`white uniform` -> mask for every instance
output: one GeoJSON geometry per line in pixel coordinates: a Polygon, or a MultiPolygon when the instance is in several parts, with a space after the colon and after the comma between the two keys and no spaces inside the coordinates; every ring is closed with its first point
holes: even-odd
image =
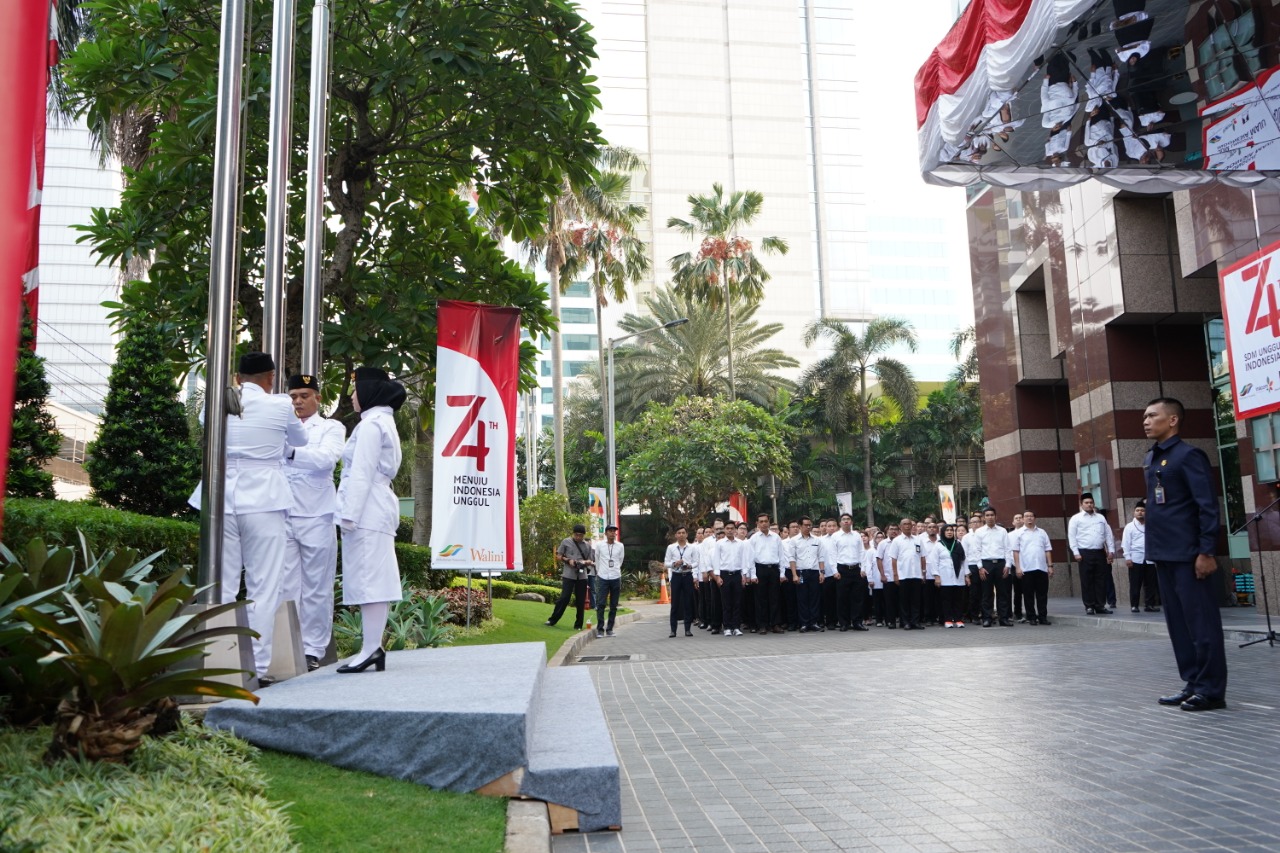
{"type": "Polygon", "coordinates": [[[1079,93],[1078,84],[1073,81],[1056,83],[1051,84],[1046,76],[1041,85],[1042,125],[1047,128],[1068,124],[1079,109],[1079,93]]]}
{"type": "Polygon", "coordinates": [[[921,563],[922,547],[919,540],[914,536],[900,535],[895,539],[886,556],[886,563],[889,563],[888,572],[890,577],[896,576],[898,580],[911,579],[923,579],[923,568],[921,563]]]}
{"type": "Polygon", "coordinates": [[[396,601],[402,598],[401,582],[394,547],[394,535],[399,522],[399,502],[389,486],[401,463],[401,445],[390,406],[375,406],[361,412],[361,420],[346,443],[343,454],[343,466],[339,488],[337,518],[342,527],[343,571],[343,603],[348,605],[396,601]]]}
{"type": "Polygon", "coordinates": [[[862,570],[866,577],[870,588],[875,589],[879,589],[883,588],[883,583],[876,563],[877,557],[877,552],[876,548],[873,544],[864,547],[860,563],[862,570]]]}
{"type": "Polygon", "coordinates": [[[317,414],[302,422],[309,438],[305,446],[291,449],[292,459],[286,459],[284,469],[294,498],[288,517],[282,600],[297,601],[305,655],[324,657],[330,641],[333,621],[333,592],[338,550],[334,514],[337,508],[336,491],[333,480],[334,469],[342,454],[346,436],[345,428],[340,422],[322,417],[317,414]]]}
{"type": "MultiPolygon", "coordinates": [[[[256,673],[265,677],[270,663],[276,611],[281,600],[284,573],[287,514],[293,503],[292,493],[282,469],[286,444],[301,448],[308,443],[308,436],[287,395],[269,394],[256,384],[241,386],[241,416],[227,416],[223,546],[221,565],[221,603],[234,602],[239,592],[242,567],[247,594],[249,626],[261,636],[253,642],[256,673]]],[[[199,510],[200,486],[189,502],[199,510]]]]}
{"type": "Polygon", "coordinates": [[[625,550],[623,543],[618,539],[613,544],[603,541],[594,543],[596,572],[597,577],[605,580],[620,579],[625,550]]]}
{"type": "Polygon", "coordinates": [[[941,540],[927,540],[921,547],[924,564],[924,578],[930,582],[941,577],[944,572],[954,578],[953,565],[950,553],[943,544],[941,540]]]}

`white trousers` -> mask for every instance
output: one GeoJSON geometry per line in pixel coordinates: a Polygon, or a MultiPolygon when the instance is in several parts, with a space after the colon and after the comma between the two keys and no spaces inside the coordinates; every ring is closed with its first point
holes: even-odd
{"type": "Polygon", "coordinates": [[[303,644],[305,654],[323,658],[330,642],[333,622],[334,588],[338,550],[336,528],[329,515],[314,517],[289,516],[288,522],[281,601],[293,600],[297,603],[303,644]]]}
{"type": "Polygon", "coordinates": [[[248,625],[260,635],[253,643],[255,667],[258,676],[265,676],[270,663],[275,615],[280,603],[284,568],[286,532],[286,511],[225,515],[222,563],[222,603],[235,601],[240,585],[240,574],[243,567],[248,602],[248,625]]]}

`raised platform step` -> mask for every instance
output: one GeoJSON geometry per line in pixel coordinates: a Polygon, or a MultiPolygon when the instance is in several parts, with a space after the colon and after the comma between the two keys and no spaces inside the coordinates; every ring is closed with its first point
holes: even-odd
{"type": "Polygon", "coordinates": [[[619,829],[621,825],[620,771],[611,736],[588,669],[582,667],[548,668],[532,716],[531,748],[528,765],[520,786],[520,795],[548,802],[554,833],[572,830],[587,832],[605,829],[619,829]]]}
{"type": "Polygon", "coordinates": [[[225,701],[207,710],[205,725],[228,730],[261,747],[298,754],[336,766],[414,781],[439,789],[472,792],[508,774],[521,774],[531,750],[530,718],[546,669],[545,649],[541,642],[389,652],[386,671],[339,675],[333,666],[261,690],[259,705],[240,700],[225,701]]]}

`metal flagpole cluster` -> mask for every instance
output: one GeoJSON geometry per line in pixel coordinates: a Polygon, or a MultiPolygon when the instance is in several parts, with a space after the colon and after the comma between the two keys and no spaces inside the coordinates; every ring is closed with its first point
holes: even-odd
{"type": "MultiPolygon", "coordinates": [[[[242,134],[243,72],[245,33],[245,0],[224,0],[222,9],[210,245],[210,281],[208,307],[205,438],[201,498],[200,552],[197,573],[201,603],[216,603],[221,599],[220,576],[224,515],[227,383],[231,373],[232,333],[231,321],[235,299],[242,134]]],[[[295,0],[276,0],[274,14],[271,115],[268,170],[263,347],[277,361],[277,389],[284,376],[284,317],[283,282],[285,274],[288,164],[291,145],[292,75],[295,35],[295,0]]],[[[306,373],[318,373],[320,358],[319,331],[322,295],[320,269],[323,246],[323,195],[327,137],[327,102],[329,78],[330,11],[328,0],[315,0],[313,26],[301,368],[306,373]]]]}

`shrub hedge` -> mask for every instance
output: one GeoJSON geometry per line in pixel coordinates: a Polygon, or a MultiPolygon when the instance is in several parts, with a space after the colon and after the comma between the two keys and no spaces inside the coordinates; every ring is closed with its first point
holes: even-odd
{"type": "Polygon", "coordinates": [[[11,822],[0,849],[23,850],[25,841],[48,851],[130,850],[251,850],[266,853],[297,850],[285,812],[266,798],[266,780],[252,759],[257,750],[229,733],[206,731],[191,723],[164,738],[146,738],[129,765],[74,761],[43,762],[41,756],[50,739],[49,729],[0,729],[0,806],[1,824],[11,822]]]}
{"type": "MultiPolygon", "coordinates": [[[[559,588],[543,584],[531,584],[515,583],[505,579],[492,581],[492,595],[494,599],[512,599],[516,594],[528,592],[541,594],[549,601],[554,601],[560,594],[559,588]]],[[[472,586],[473,590],[487,590],[489,586],[489,581],[481,576],[473,579],[472,586]]],[[[453,588],[466,588],[466,576],[457,576],[448,584],[453,588]]]]}
{"type": "Polygon", "coordinates": [[[144,556],[163,550],[165,555],[160,562],[165,565],[194,565],[197,559],[199,526],[196,522],[152,517],[89,503],[29,498],[12,498],[5,501],[3,540],[12,551],[19,552],[32,538],[41,537],[47,545],[61,544],[79,549],[78,528],[92,549],[96,553],[131,547],[144,556]]]}

